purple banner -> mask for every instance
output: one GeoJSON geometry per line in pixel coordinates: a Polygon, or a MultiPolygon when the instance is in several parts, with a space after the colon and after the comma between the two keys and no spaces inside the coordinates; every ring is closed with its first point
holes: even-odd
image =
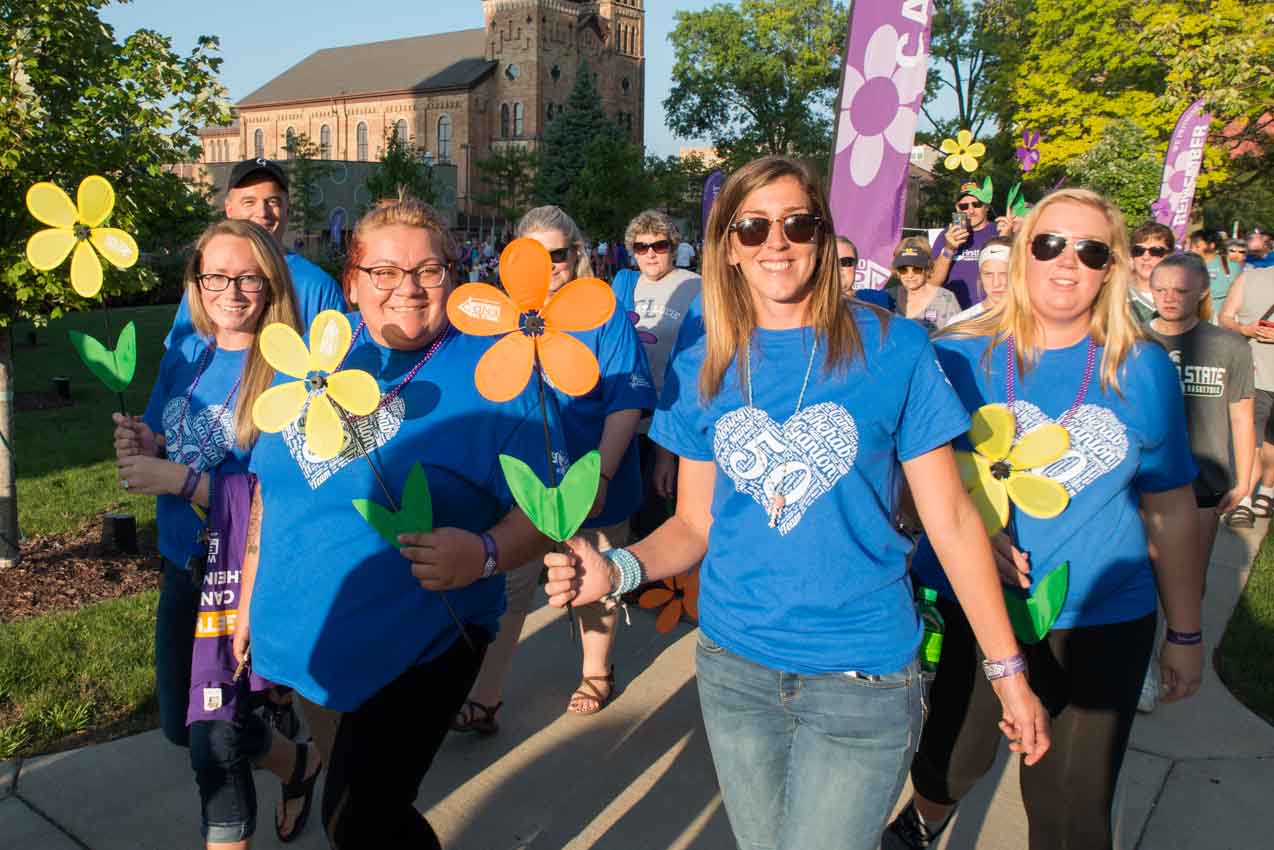
{"type": "Polygon", "coordinates": [[[933,0],[873,0],[852,4],[838,105],[838,118],[831,169],[830,199],[836,234],[851,238],[860,253],[855,287],[879,289],[889,280],[893,249],[899,240],[903,224],[909,163],[926,78],[933,0]]]}
{"type": "Polygon", "coordinates": [[[706,236],[708,219],[712,208],[722,187],[725,177],[722,171],[714,170],[706,179],[702,195],[702,222],[701,237],[706,236]]]}
{"type": "Polygon", "coordinates": [[[1180,117],[1173,132],[1166,154],[1159,200],[1151,207],[1155,220],[1173,229],[1177,244],[1184,247],[1194,194],[1212,117],[1203,111],[1203,99],[1190,105],[1180,117]]]}

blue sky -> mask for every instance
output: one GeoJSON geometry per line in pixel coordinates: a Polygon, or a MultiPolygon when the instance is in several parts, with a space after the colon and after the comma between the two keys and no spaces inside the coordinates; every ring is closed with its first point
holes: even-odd
{"type": "MultiPolygon", "coordinates": [[[[308,55],[322,48],[480,27],[483,23],[481,0],[354,0],[314,0],[304,3],[234,0],[195,3],[176,0],[138,0],[128,5],[112,5],[102,10],[102,18],[114,27],[120,40],[140,28],[151,28],[172,38],[175,51],[187,54],[200,34],[217,35],[221,41],[221,79],[235,102],[308,55]]],[[[675,138],[665,126],[662,104],[668,93],[674,56],[667,38],[674,24],[674,12],[700,10],[714,4],[713,0],[646,0],[646,138],[649,151],[661,155],[675,154],[681,145],[698,143],[675,138]]]]}

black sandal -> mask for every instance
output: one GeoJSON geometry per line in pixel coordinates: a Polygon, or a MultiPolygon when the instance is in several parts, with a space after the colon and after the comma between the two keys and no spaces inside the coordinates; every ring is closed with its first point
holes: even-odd
{"type": "Polygon", "coordinates": [[[275,824],[276,835],[280,842],[289,843],[295,840],[301,833],[306,823],[311,807],[315,784],[322,769],[321,764],[310,777],[305,778],[305,771],[308,764],[308,743],[298,741],[296,760],[289,782],[282,783],[283,818],[287,819],[287,804],[298,799],[305,799],[302,809],[295,819],[290,832],[285,836],[282,831],[282,825],[276,817],[275,824]]]}
{"type": "Polygon", "coordinates": [[[1227,525],[1232,528],[1244,528],[1249,529],[1254,527],[1255,517],[1254,511],[1248,506],[1240,505],[1233,510],[1226,518],[1227,525]]]}
{"type": "Polygon", "coordinates": [[[469,699],[451,723],[451,729],[456,732],[465,733],[473,732],[483,736],[492,735],[498,732],[499,726],[495,715],[502,706],[502,702],[489,706],[469,699]]]}
{"type": "Polygon", "coordinates": [[[1252,512],[1255,518],[1269,518],[1274,515],[1274,499],[1267,495],[1258,493],[1252,497],[1252,512]]]}

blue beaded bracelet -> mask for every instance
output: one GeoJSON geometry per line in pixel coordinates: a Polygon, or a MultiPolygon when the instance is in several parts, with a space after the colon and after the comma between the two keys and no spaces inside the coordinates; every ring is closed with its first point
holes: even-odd
{"type": "Polygon", "coordinates": [[[601,554],[616,565],[620,574],[620,579],[618,584],[609,595],[612,598],[617,598],[637,588],[643,582],[643,572],[640,562],[631,552],[623,548],[609,549],[601,554]]]}

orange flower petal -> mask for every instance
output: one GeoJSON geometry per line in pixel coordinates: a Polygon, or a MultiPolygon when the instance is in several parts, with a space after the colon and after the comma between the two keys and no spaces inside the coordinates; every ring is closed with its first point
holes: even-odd
{"type": "Polygon", "coordinates": [[[656,625],[656,631],[660,633],[667,633],[673,630],[680,621],[682,612],[682,604],[678,601],[674,601],[662,609],[657,618],[656,625]]]}
{"type": "Polygon", "coordinates": [[[692,619],[698,621],[698,600],[700,585],[700,574],[698,569],[682,578],[685,591],[683,602],[686,612],[692,619]]]}
{"type": "Polygon", "coordinates": [[[548,251],[537,241],[527,238],[518,238],[509,243],[500,255],[499,272],[501,282],[521,312],[542,309],[548,293],[548,288],[552,273],[552,262],[548,251]]]}
{"type": "Polygon", "coordinates": [[[568,334],[550,331],[537,339],[537,352],[546,375],[555,387],[570,396],[581,396],[592,390],[597,384],[600,374],[598,362],[592,351],[582,342],[568,334]]]}
{"type": "Polygon", "coordinates": [[[524,390],[530,378],[534,363],[534,341],[520,332],[514,332],[497,341],[481,358],[474,372],[475,383],[480,394],[491,401],[504,402],[512,399],[524,390]]]}
{"type": "Polygon", "coordinates": [[[465,334],[481,336],[489,336],[518,330],[520,312],[512,300],[493,286],[483,283],[466,283],[459,287],[449,296],[446,307],[448,318],[455,327],[465,334]]]}
{"type": "Polygon", "coordinates": [[[610,318],[615,308],[616,300],[611,286],[596,278],[581,278],[569,282],[551,296],[543,311],[543,317],[550,328],[562,331],[586,331],[600,326],[610,318]]]}
{"type": "Polygon", "coordinates": [[[654,587],[642,593],[638,602],[640,608],[656,608],[661,606],[672,600],[674,597],[673,591],[664,587],[654,587]]]}

